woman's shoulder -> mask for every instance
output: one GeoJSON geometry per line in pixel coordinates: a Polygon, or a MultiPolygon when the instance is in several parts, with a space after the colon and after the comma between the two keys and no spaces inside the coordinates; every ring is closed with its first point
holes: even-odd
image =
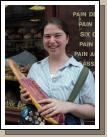
{"type": "Polygon", "coordinates": [[[37,66],[37,68],[41,66],[41,65],[45,65],[47,62],[47,57],[43,59],[32,64],[31,68],[36,68],[37,66]]]}
{"type": "Polygon", "coordinates": [[[34,76],[37,72],[38,74],[42,71],[43,65],[44,63],[45,65],[46,59],[46,58],[40,61],[36,61],[38,62],[33,63],[29,70],[28,75],[28,77],[34,77],[34,76]]]}
{"type": "Polygon", "coordinates": [[[76,69],[78,70],[79,68],[80,70],[84,67],[83,64],[74,57],[72,57],[74,56],[70,57],[69,63],[76,69]]]}

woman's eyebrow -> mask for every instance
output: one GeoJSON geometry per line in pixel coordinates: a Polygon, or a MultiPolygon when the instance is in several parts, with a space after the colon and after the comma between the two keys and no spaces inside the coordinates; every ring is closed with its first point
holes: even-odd
{"type": "Polygon", "coordinates": [[[54,33],[58,35],[62,35],[64,33],[60,32],[58,33],[54,33]]]}
{"type": "Polygon", "coordinates": [[[47,35],[62,35],[64,33],[61,32],[57,32],[59,33],[52,33],[54,34],[47,33],[43,34],[46,36],[47,35]]]}

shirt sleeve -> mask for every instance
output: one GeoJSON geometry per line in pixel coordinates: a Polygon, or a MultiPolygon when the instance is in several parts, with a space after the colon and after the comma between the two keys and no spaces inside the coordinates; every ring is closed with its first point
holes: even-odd
{"type": "Polygon", "coordinates": [[[87,104],[85,103],[95,105],[95,84],[94,77],[91,71],[89,69],[89,73],[83,87],[82,88],[80,92],[80,102],[83,104],[87,104]]]}
{"type": "Polygon", "coordinates": [[[37,71],[36,72],[37,64],[38,63],[34,63],[31,67],[28,73],[27,77],[33,79],[34,79],[35,76],[37,71]]]}

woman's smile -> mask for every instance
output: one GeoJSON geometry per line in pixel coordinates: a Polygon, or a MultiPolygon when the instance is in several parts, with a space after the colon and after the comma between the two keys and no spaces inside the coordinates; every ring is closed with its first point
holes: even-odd
{"type": "Polygon", "coordinates": [[[49,54],[50,55],[52,55],[52,57],[54,53],[54,56],[60,56],[60,55],[64,56],[62,55],[65,54],[65,48],[68,43],[68,39],[69,39],[66,35],[66,33],[60,28],[56,25],[52,24],[48,24],[45,28],[44,31],[44,35],[43,39],[44,47],[47,51],[49,54]]]}
{"type": "Polygon", "coordinates": [[[49,45],[48,48],[52,51],[54,51],[58,49],[59,47],[59,45],[55,46],[57,45],[53,46],[55,45],[49,45]]]}

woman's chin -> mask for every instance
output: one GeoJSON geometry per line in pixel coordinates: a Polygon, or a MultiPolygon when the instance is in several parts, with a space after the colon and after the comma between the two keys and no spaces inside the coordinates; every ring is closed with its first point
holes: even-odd
{"type": "Polygon", "coordinates": [[[58,56],[59,54],[59,52],[50,52],[49,55],[52,56],[58,56]]]}

